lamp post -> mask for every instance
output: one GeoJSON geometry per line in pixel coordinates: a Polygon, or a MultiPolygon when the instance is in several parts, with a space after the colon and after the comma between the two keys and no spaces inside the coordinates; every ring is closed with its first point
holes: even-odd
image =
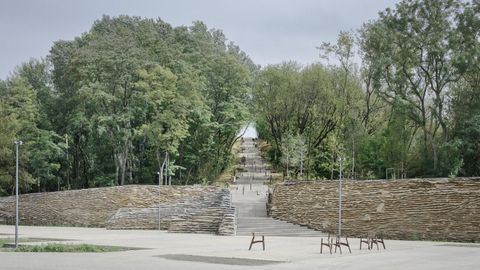
{"type": "Polygon", "coordinates": [[[158,230],[160,230],[160,200],[161,184],[162,184],[161,181],[161,174],[159,170],[156,174],[157,174],[158,178],[158,230]]]}
{"type": "Polygon", "coordinates": [[[19,218],[19,197],[18,190],[19,182],[18,178],[19,174],[18,170],[19,164],[19,146],[23,144],[23,142],[21,141],[14,141],[15,146],[16,150],[16,174],[15,193],[15,203],[16,201],[15,208],[15,213],[16,218],[15,229],[15,248],[18,248],[18,236],[19,218]]]}
{"type": "Polygon", "coordinates": [[[338,237],[341,237],[342,216],[342,164],[345,159],[344,157],[339,157],[338,160],[340,164],[339,183],[339,205],[338,214],[339,218],[338,223],[338,237]]]}

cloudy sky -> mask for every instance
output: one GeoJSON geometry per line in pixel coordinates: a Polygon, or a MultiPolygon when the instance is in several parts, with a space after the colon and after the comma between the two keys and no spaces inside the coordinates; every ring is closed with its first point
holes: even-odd
{"type": "Polygon", "coordinates": [[[122,14],[161,19],[175,26],[190,25],[192,21],[201,20],[211,28],[222,29],[228,39],[235,42],[258,64],[264,65],[290,60],[295,60],[306,64],[318,60],[318,53],[315,48],[324,41],[334,41],[339,31],[358,29],[364,22],[377,18],[378,12],[388,7],[393,7],[398,0],[234,0],[171,0],[55,0],[0,0],[0,79],[5,79],[15,66],[32,58],[45,57],[55,40],[70,40],[89,30],[93,22],[104,14],[114,16],[122,14]]]}

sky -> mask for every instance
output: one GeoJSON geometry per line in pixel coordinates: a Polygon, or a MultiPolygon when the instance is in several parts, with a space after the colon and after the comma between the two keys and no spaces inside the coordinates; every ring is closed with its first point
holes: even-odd
{"type": "Polygon", "coordinates": [[[340,30],[356,30],[365,22],[376,19],[379,12],[388,7],[393,7],[398,0],[237,0],[170,0],[32,0],[0,0],[0,79],[5,79],[16,66],[33,58],[46,57],[54,41],[61,40],[71,40],[89,30],[93,23],[103,15],[117,16],[122,14],[150,18],[160,18],[174,26],[188,25],[197,20],[205,22],[209,28],[221,29],[229,40],[240,46],[251,58],[255,63],[263,66],[292,60],[304,64],[319,61],[317,47],[323,42],[334,42],[340,30]]]}

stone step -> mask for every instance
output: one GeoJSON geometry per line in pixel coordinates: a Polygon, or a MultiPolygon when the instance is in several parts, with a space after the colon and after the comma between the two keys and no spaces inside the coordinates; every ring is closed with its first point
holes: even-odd
{"type": "Polygon", "coordinates": [[[266,224],[246,224],[248,225],[242,224],[237,224],[237,228],[242,229],[258,229],[265,230],[269,229],[276,230],[287,230],[306,231],[310,231],[311,229],[304,227],[297,226],[291,225],[286,225],[266,224]]]}
{"type": "Polygon", "coordinates": [[[271,228],[275,229],[277,228],[296,229],[300,230],[304,229],[305,230],[309,230],[309,228],[291,224],[275,224],[259,223],[261,224],[255,223],[237,223],[237,226],[240,228],[271,228]]]}
{"type": "Polygon", "coordinates": [[[251,235],[252,232],[256,232],[258,235],[273,236],[283,236],[312,237],[310,236],[319,237],[325,235],[320,232],[302,226],[289,223],[284,221],[278,220],[271,218],[254,217],[250,217],[242,218],[240,216],[237,222],[237,226],[236,235],[251,235]]]}
{"type": "Polygon", "coordinates": [[[249,236],[254,232],[259,235],[272,236],[313,237],[325,235],[320,232],[308,228],[267,217],[266,204],[266,193],[269,187],[262,185],[270,181],[270,174],[265,175],[265,169],[271,168],[271,165],[267,164],[259,154],[259,149],[254,147],[255,142],[251,139],[244,139],[242,146],[243,150],[240,156],[245,156],[246,166],[243,167],[246,171],[238,175],[236,181],[237,187],[232,188],[233,198],[233,203],[237,210],[236,235],[249,236]],[[249,184],[252,184],[252,190],[250,190],[249,184]]]}
{"type": "Polygon", "coordinates": [[[323,233],[319,232],[299,232],[279,231],[258,231],[249,230],[247,231],[237,230],[236,235],[239,236],[251,236],[253,231],[258,236],[264,235],[265,236],[287,237],[326,237],[327,235],[323,233]]]}

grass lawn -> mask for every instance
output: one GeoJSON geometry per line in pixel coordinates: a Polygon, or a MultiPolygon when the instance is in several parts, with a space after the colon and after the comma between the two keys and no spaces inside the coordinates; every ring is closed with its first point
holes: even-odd
{"type": "Polygon", "coordinates": [[[87,244],[71,244],[51,243],[46,244],[36,245],[22,245],[18,247],[19,248],[13,251],[18,252],[73,252],[86,253],[109,252],[114,252],[130,250],[131,248],[112,246],[103,246],[87,244]]]}
{"type": "MultiPolygon", "coordinates": [[[[96,245],[86,244],[75,244],[53,243],[44,243],[36,245],[23,244],[19,244],[17,249],[13,248],[10,244],[14,242],[14,238],[0,238],[0,252],[59,252],[57,253],[64,252],[91,253],[104,252],[114,252],[130,250],[135,249],[129,247],[107,246],[96,245]]],[[[34,242],[39,241],[38,239],[21,238],[18,243],[34,242]]],[[[41,242],[46,240],[40,240],[41,242]]]]}

